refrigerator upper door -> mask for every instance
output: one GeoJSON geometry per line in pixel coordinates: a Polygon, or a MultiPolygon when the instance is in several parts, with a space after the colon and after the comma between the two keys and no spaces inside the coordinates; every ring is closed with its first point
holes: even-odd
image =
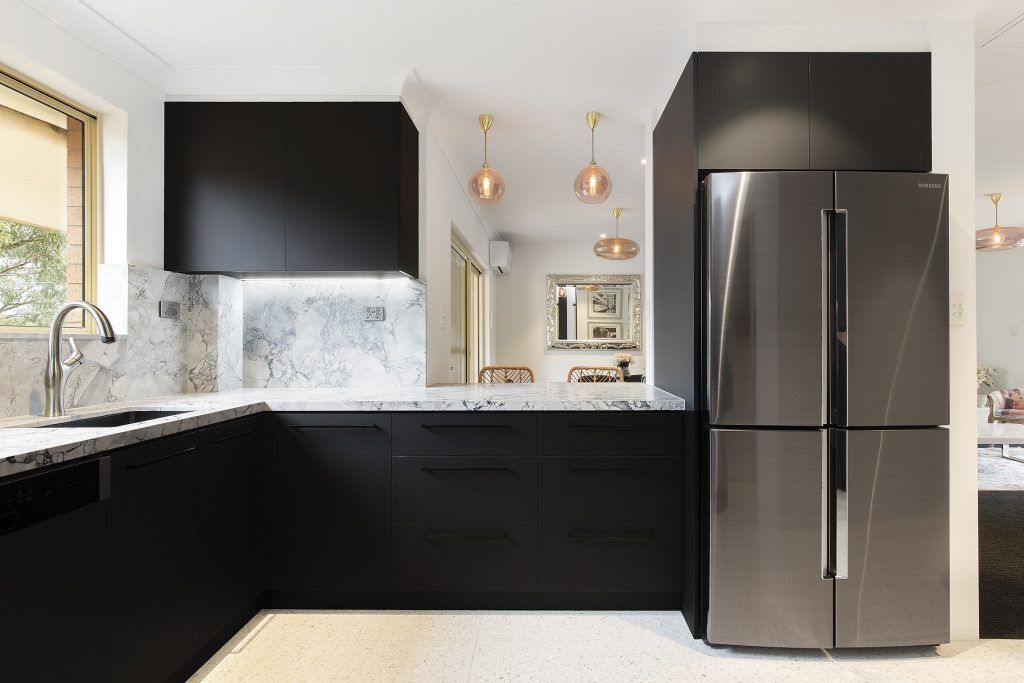
{"type": "Polygon", "coordinates": [[[711,474],[708,639],[713,644],[821,648],[833,646],[833,581],[824,579],[827,562],[826,432],[822,430],[710,430],[711,474]]]}
{"type": "Polygon", "coordinates": [[[867,647],[935,644],[949,642],[949,572],[948,433],[944,428],[913,430],[878,430],[839,431],[839,439],[845,440],[847,457],[848,543],[848,579],[836,581],[836,647],[867,647]]]}
{"type": "Polygon", "coordinates": [[[707,394],[710,424],[733,426],[820,426],[826,423],[826,307],[824,211],[833,208],[833,174],[829,172],[740,172],[709,174],[706,187],[707,305],[707,394]]]}
{"type": "Polygon", "coordinates": [[[948,177],[934,174],[840,172],[836,174],[836,210],[846,210],[845,244],[837,245],[846,252],[846,330],[845,343],[846,367],[836,367],[837,411],[833,421],[840,426],[878,427],[943,425],[949,423],[948,365],[949,361],[948,300],[948,177]]]}

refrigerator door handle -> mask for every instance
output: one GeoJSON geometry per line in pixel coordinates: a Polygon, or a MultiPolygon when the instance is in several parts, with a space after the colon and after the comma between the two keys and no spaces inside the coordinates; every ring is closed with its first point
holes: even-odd
{"type": "Polygon", "coordinates": [[[847,436],[845,432],[835,432],[833,455],[833,473],[832,478],[833,492],[832,521],[831,525],[833,542],[831,575],[838,580],[846,580],[849,575],[849,505],[848,476],[849,472],[848,461],[847,436]]]}
{"type": "Polygon", "coordinates": [[[832,528],[832,504],[833,500],[831,480],[831,450],[832,431],[822,433],[821,484],[821,557],[822,579],[830,581],[834,578],[832,556],[833,539],[832,528]]]}
{"type": "Polygon", "coordinates": [[[831,378],[829,403],[832,425],[846,426],[848,413],[847,406],[847,316],[848,304],[847,281],[847,227],[848,215],[846,209],[837,209],[828,213],[830,218],[829,243],[829,295],[831,303],[830,307],[829,362],[831,378]]]}

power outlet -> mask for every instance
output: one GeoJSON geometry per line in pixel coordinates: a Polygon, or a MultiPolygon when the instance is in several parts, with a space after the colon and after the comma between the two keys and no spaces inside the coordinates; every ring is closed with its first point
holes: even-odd
{"type": "Polygon", "coordinates": [[[372,321],[376,322],[385,320],[385,308],[382,306],[369,306],[364,308],[364,321],[372,321]]]}
{"type": "Polygon", "coordinates": [[[176,319],[180,317],[180,306],[179,302],[161,301],[159,303],[159,317],[166,318],[176,319]]]}
{"type": "Polygon", "coordinates": [[[953,327],[961,327],[966,326],[966,320],[967,312],[964,297],[960,296],[951,296],[949,312],[950,316],[949,324],[953,327]]]}

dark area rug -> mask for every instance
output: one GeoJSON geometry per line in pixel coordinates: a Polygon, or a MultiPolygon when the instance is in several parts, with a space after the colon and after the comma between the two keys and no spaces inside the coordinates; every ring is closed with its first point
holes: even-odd
{"type": "Polygon", "coordinates": [[[981,490],[979,494],[979,538],[980,602],[980,637],[985,638],[1024,638],[1024,490],[992,491],[981,490]]]}

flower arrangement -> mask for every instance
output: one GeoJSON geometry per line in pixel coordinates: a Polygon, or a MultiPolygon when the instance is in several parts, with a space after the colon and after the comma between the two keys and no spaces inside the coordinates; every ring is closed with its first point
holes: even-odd
{"type": "Polygon", "coordinates": [[[619,352],[614,355],[614,360],[616,365],[620,367],[627,367],[634,361],[633,357],[630,353],[619,352]]]}
{"type": "Polygon", "coordinates": [[[997,372],[995,368],[982,366],[977,366],[977,385],[979,389],[983,386],[992,387],[997,372]]]}

